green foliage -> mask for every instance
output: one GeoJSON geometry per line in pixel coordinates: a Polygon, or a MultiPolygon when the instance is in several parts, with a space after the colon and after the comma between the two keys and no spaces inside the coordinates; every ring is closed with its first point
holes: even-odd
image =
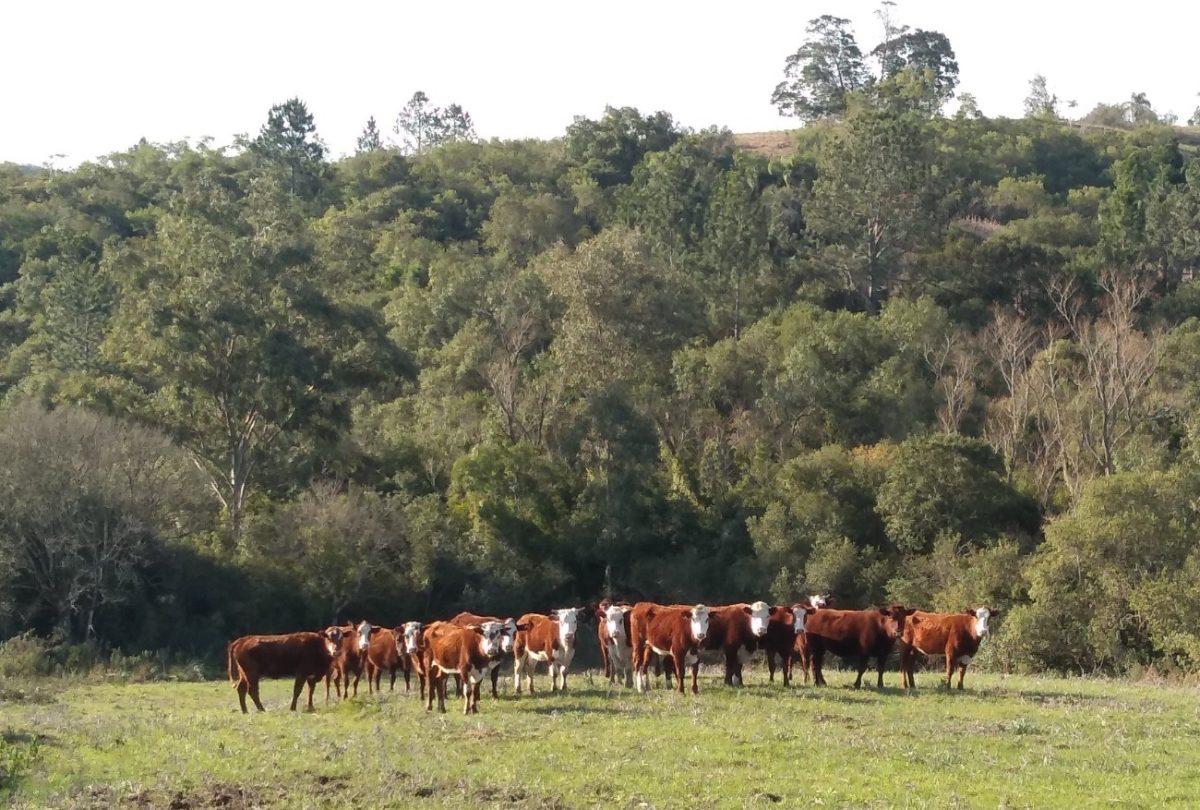
{"type": "Polygon", "coordinates": [[[807,28],[808,40],[785,60],[784,79],[772,92],[771,103],[777,107],[782,115],[792,115],[806,121],[840,117],[847,110],[847,95],[861,87],[868,81],[868,73],[848,20],[830,15],[824,15],[809,21],[807,28]]]}
{"type": "Polygon", "coordinates": [[[251,145],[251,150],[268,166],[273,167],[280,172],[283,184],[289,194],[310,198],[318,192],[324,169],[325,147],[317,135],[313,117],[299,98],[294,98],[272,107],[258,136],[251,145]]]}

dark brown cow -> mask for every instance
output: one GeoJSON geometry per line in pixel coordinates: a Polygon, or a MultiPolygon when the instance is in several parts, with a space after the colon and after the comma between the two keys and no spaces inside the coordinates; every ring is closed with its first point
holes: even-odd
{"type": "Polygon", "coordinates": [[[552,691],[566,690],[566,674],[575,652],[575,644],[579,621],[586,613],[586,608],[567,608],[555,610],[552,614],[525,614],[517,621],[518,631],[513,645],[514,667],[514,689],[517,694],[521,693],[523,675],[528,678],[529,693],[533,693],[533,675],[537,663],[547,663],[552,680],[552,691]]]}
{"type": "MultiPolygon", "coordinates": [[[[493,616],[486,616],[465,612],[461,612],[451,619],[451,623],[461,627],[475,625],[482,626],[488,622],[499,622],[503,627],[503,634],[501,638],[501,657],[491,669],[491,678],[493,698],[498,698],[498,683],[503,656],[512,653],[517,629],[517,622],[510,618],[501,618],[493,616]]],[[[461,691],[461,682],[457,687],[461,691]]]]}
{"type": "Polygon", "coordinates": [[[772,614],[766,635],[760,643],[764,650],[769,674],[769,681],[773,682],[776,666],[775,657],[779,657],[783,686],[790,686],[794,656],[805,635],[804,630],[807,617],[812,615],[816,609],[811,605],[810,598],[786,608],[779,606],[777,612],[772,614]]]}
{"type": "Polygon", "coordinates": [[[826,651],[855,661],[857,670],[856,688],[860,688],[862,679],[872,657],[877,660],[878,687],[883,688],[883,674],[888,656],[904,631],[906,617],[915,611],[897,605],[871,610],[818,610],[807,619],[805,629],[815,685],[825,685],[822,668],[826,651]]]}
{"type": "Polygon", "coordinates": [[[313,710],[313,694],[316,684],[327,672],[342,643],[341,628],[331,627],[319,632],[304,632],[282,635],[251,635],[236,639],[227,645],[227,664],[230,681],[237,688],[240,706],[243,713],[247,713],[246,698],[248,693],[258,711],[265,711],[259,696],[259,683],[261,678],[276,678],[291,677],[295,679],[291,710],[295,712],[303,684],[308,683],[308,710],[313,710]]]}
{"type": "Polygon", "coordinates": [[[332,678],[337,697],[344,699],[350,697],[350,676],[354,677],[353,694],[357,697],[357,688],[364,669],[371,636],[380,629],[363,620],[358,626],[348,625],[340,627],[343,634],[341,648],[325,677],[326,693],[326,703],[329,699],[330,683],[332,678]]]}
{"type": "Polygon", "coordinates": [[[445,622],[441,629],[435,624],[424,632],[424,646],[425,669],[428,674],[427,710],[432,710],[434,693],[437,693],[439,711],[445,713],[446,677],[453,673],[462,679],[465,697],[464,714],[477,713],[481,683],[494,662],[500,655],[500,646],[503,627],[500,623],[489,622],[481,626],[460,627],[445,622]]]}
{"type": "Polygon", "coordinates": [[[717,650],[723,653],[725,667],[724,678],[726,686],[742,686],[742,672],[745,661],[758,647],[759,642],[767,633],[771,617],[779,613],[786,613],[787,609],[769,605],[761,600],[751,604],[740,603],[710,608],[708,632],[701,648],[705,650],[717,650]]]}
{"type": "Polygon", "coordinates": [[[394,690],[397,669],[404,675],[406,693],[411,689],[411,668],[409,658],[403,651],[403,625],[392,629],[381,628],[375,633],[371,635],[365,657],[365,667],[369,691],[381,691],[381,680],[383,672],[387,671],[390,676],[389,692],[394,690]]]}
{"type": "Polygon", "coordinates": [[[959,667],[958,689],[962,689],[966,668],[977,652],[981,642],[989,633],[989,620],[1001,611],[985,606],[959,614],[942,614],[917,611],[907,618],[900,643],[900,663],[903,685],[907,688],[915,688],[914,668],[917,655],[945,655],[945,687],[950,688],[955,665],[959,667]]]}
{"type": "Polygon", "coordinates": [[[689,610],[643,602],[635,605],[630,612],[630,635],[637,688],[640,693],[649,688],[648,669],[652,653],[671,658],[680,693],[684,692],[684,668],[690,666],[692,670],[692,693],[698,694],[699,645],[703,643],[709,628],[709,609],[703,605],[696,605],[689,610]]]}

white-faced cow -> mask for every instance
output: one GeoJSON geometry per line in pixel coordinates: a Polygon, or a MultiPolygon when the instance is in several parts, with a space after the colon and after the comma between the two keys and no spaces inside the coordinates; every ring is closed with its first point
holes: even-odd
{"type": "Polygon", "coordinates": [[[579,623],[587,608],[566,608],[556,610],[550,614],[525,614],[517,621],[518,631],[513,648],[514,664],[514,688],[516,693],[521,694],[523,676],[528,679],[529,693],[533,693],[533,675],[537,663],[547,663],[552,680],[552,691],[566,690],[566,678],[567,670],[574,656],[579,623]]]}
{"type": "Polygon", "coordinates": [[[598,614],[599,622],[598,636],[605,665],[605,673],[611,683],[623,682],[627,687],[632,686],[633,665],[630,638],[630,620],[629,616],[632,606],[624,604],[609,604],[598,614]]]}
{"type": "Polygon", "coordinates": [[[353,695],[357,696],[358,683],[364,671],[371,636],[381,629],[364,620],[356,626],[347,625],[340,628],[343,632],[341,648],[325,677],[326,689],[326,701],[329,701],[330,681],[332,677],[337,696],[344,699],[351,696],[350,679],[353,675],[353,695]]]}
{"type": "Polygon", "coordinates": [[[481,684],[490,671],[493,661],[500,656],[503,627],[500,622],[488,622],[481,626],[475,625],[464,627],[448,624],[443,632],[425,632],[425,666],[429,679],[426,709],[431,710],[435,690],[438,697],[439,711],[444,713],[447,675],[453,674],[461,678],[464,685],[464,714],[477,713],[481,684]]]}
{"type": "Polygon", "coordinates": [[[962,689],[966,669],[982,641],[990,632],[989,621],[1001,611],[988,607],[979,607],[960,614],[943,614],[918,611],[908,617],[900,642],[900,662],[903,685],[907,688],[915,688],[914,668],[917,654],[929,656],[945,655],[945,687],[950,688],[955,665],[959,668],[958,689],[962,689]]]}
{"type": "Polygon", "coordinates": [[[709,609],[700,603],[691,608],[680,608],[649,603],[637,603],[630,612],[630,634],[636,682],[639,693],[649,688],[648,669],[653,652],[671,661],[680,693],[684,692],[684,667],[692,668],[692,693],[698,693],[699,646],[704,642],[709,630],[709,609]]]}

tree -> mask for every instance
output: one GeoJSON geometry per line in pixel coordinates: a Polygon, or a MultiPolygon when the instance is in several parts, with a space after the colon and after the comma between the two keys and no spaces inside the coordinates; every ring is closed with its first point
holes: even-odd
{"type": "Polygon", "coordinates": [[[1058,97],[1050,92],[1047,85],[1046,77],[1041,74],[1035,74],[1029,85],[1030,90],[1024,102],[1025,118],[1043,118],[1054,119],[1058,118],[1058,107],[1059,101],[1058,97]]]}
{"type": "Polygon", "coordinates": [[[845,290],[856,294],[865,310],[877,313],[905,256],[933,237],[939,228],[933,159],[924,122],[916,113],[898,113],[863,106],[848,117],[845,126],[831,137],[818,156],[818,179],[814,182],[806,216],[810,231],[825,244],[827,261],[840,272],[845,290]]]}
{"type": "Polygon", "coordinates": [[[367,152],[375,151],[383,148],[382,140],[374,116],[371,116],[366,124],[362,133],[357,140],[357,145],[356,154],[361,154],[367,152]]]}
{"type": "Polygon", "coordinates": [[[681,133],[669,114],[661,111],[644,117],[635,107],[615,108],[608,105],[599,121],[577,116],[567,130],[565,141],[565,151],[568,163],[590,178],[603,190],[629,183],[634,169],[646,154],[666,150],[681,137],[681,133]]]}
{"type": "Polygon", "coordinates": [[[939,32],[921,30],[909,31],[905,28],[897,31],[895,36],[875,47],[871,54],[880,61],[882,79],[887,80],[906,70],[912,71],[918,75],[927,75],[936,107],[940,109],[953,95],[958,83],[959,69],[954,52],[947,37],[939,32]]]}
{"type": "Polygon", "coordinates": [[[1145,92],[1132,93],[1129,101],[1124,106],[1127,121],[1136,126],[1159,123],[1160,119],[1158,115],[1154,110],[1145,92]]]}
{"type": "Polygon", "coordinates": [[[458,104],[452,103],[443,109],[439,110],[439,127],[437,143],[447,143],[475,140],[476,134],[472,118],[469,113],[458,104]]]}
{"type": "Polygon", "coordinates": [[[1200,126],[1200,106],[1197,107],[1192,114],[1188,120],[1189,126],[1200,126]]]}
{"type": "Polygon", "coordinates": [[[808,38],[802,46],[785,60],[784,80],[777,85],[771,97],[771,103],[777,107],[781,115],[794,116],[806,121],[841,117],[846,111],[848,94],[864,86],[869,81],[862,54],[849,27],[850,20],[829,15],[824,15],[810,21],[807,28],[808,38]]]}
{"type": "Polygon", "coordinates": [[[317,135],[313,117],[299,98],[292,98],[281,104],[274,105],[269,112],[267,121],[250,148],[266,162],[282,169],[286,190],[292,195],[311,196],[315,193],[323,166],[325,147],[317,135]]]}
{"type": "Polygon", "coordinates": [[[428,97],[423,91],[416,91],[398,114],[394,126],[394,132],[403,138],[403,147],[408,154],[420,154],[435,145],[440,124],[436,108],[432,106],[428,97]]]}
{"type": "Polygon", "coordinates": [[[327,435],[348,419],[347,387],[373,380],[395,361],[373,318],[360,311],[334,304],[316,285],[309,241],[302,222],[270,178],[258,178],[244,200],[220,186],[203,182],[184,192],[160,221],[154,237],[124,253],[122,300],[104,351],[126,373],[138,394],[129,406],[173,435],[209,477],[210,490],[227,512],[229,545],[240,539],[242,515],[249,492],[271,469],[278,453],[327,435]]]}

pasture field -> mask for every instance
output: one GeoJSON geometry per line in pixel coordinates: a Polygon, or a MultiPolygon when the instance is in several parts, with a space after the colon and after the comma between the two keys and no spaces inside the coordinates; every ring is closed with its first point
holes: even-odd
{"type": "Polygon", "coordinates": [[[357,699],[324,705],[320,687],[316,713],[289,713],[290,683],[264,681],[265,714],[242,716],[229,683],[94,684],[51,681],[0,690],[0,730],[8,763],[17,762],[17,783],[0,800],[15,807],[247,808],[254,807],[544,807],[691,808],[728,807],[1195,807],[1200,801],[1200,689],[1102,680],[1006,677],[968,672],[966,692],[937,690],[935,673],[918,674],[919,692],[905,694],[895,671],[887,673],[885,691],[849,689],[853,674],[828,670],[829,687],[767,685],[763,670],[747,668],[747,687],[731,690],[711,676],[702,681],[698,698],[659,689],[643,696],[576,672],[567,695],[483,697],[480,715],[464,718],[456,700],[445,715],[428,714],[413,691],[367,696],[364,679],[357,699]]]}

